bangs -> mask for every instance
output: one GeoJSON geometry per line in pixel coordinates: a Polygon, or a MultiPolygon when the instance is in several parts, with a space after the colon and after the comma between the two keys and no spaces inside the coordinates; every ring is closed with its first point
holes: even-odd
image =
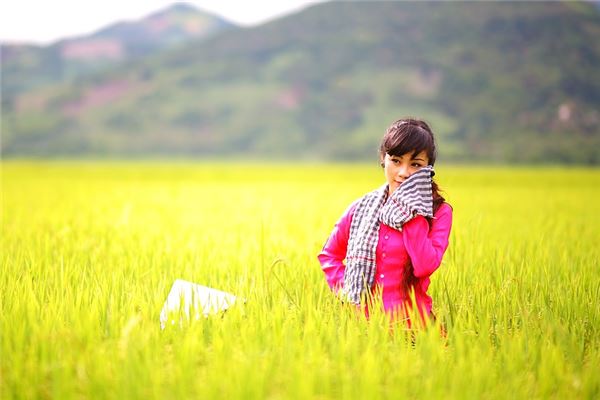
{"type": "Polygon", "coordinates": [[[434,161],[434,151],[435,147],[432,136],[418,126],[407,124],[406,128],[396,134],[388,134],[382,144],[382,151],[392,156],[401,156],[408,153],[412,153],[411,158],[423,151],[427,153],[430,163],[434,161]]]}

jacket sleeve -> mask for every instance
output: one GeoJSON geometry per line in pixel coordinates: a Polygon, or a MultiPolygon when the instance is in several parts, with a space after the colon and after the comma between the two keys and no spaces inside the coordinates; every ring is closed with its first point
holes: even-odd
{"type": "Polygon", "coordinates": [[[440,265],[444,254],[448,246],[450,233],[452,222],[452,208],[445,202],[439,209],[436,214],[430,230],[429,224],[425,217],[418,215],[403,226],[403,236],[404,244],[412,263],[415,277],[421,278],[430,276],[440,265]]]}
{"type": "Polygon", "coordinates": [[[345,266],[344,261],[346,256],[350,227],[354,210],[356,206],[356,202],[349,206],[338,221],[320,253],[319,252],[318,259],[326,278],[327,282],[331,289],[335,291],[343,286],[345,266]]]}

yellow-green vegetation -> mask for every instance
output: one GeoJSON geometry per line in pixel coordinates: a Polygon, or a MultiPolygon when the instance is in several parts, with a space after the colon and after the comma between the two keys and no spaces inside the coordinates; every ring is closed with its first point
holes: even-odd
{"type": "Polygon", "coordinates": [[[447,327],[447,339],[442,338],[437,327],[409,335],[402,329],[391,330],[381,314],[367,322],[337,303],[327,287],[316,257],[337,218],[353,199],[384,182],[378,165],[290,165],[103,162],[10,162],[2,163],[2,225],[0,331],[1,398],[15,398],[353,398],[362,399],[393,398],[597,398],[600,394],[600,277],[598,273],[600,218],[600,171],[596,169],[473,167],[438,166],[436,177],[455,209],[451,244],[440,269],[433,276],[430,290],[438,318],[447,327]],[[172,282],[179,277],[236,294],[248,300],[220,315],[160,331],[159,314],[172,282]]]}

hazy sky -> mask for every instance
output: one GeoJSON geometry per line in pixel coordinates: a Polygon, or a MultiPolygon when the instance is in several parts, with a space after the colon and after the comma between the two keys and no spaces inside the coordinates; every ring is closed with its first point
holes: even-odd
{"type": "MultiPolygon", "coordinates": [[[[96,1],[76,0],[5,0],[0,2],[0,41],[32,42],[44,44],[69,36],[87,34],[116,21],[138,19],[174,3],[174,1],[158,0],[100,0],[96,1]]],[[[254,25],[299,10],[320,0],[199,0],[186,2],[242,25],[254,25]]]]}

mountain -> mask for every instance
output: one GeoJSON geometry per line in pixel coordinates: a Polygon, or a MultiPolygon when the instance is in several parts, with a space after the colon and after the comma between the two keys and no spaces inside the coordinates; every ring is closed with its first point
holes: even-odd
{"type": "MultiPolygon", "coordinates": [[[[98,42],[116,42],[127,56],[144,56],[159,50],[182,44],[195,39],[204,39],[228,29],[235,28],[235,25],[223,19],[201,11],[192,6],[185,3],[178,3],[162,11],[157,12],[139,21],[133,22],[120,22],[103,29],[88,37],[74,40],[68,40],[61,44],[61,52],[75,60],[87,61],[89,56],[85,52],[81,55],[78,50],[84,48],[87,52],[98,42]]],[[[99,53],[97,58],[102,59],[105,54],[99,53]]]]}
{"type": "Polygon", "coordinates": [[[3,97],[11,98],[25,91],[29,91],[46,85],[69,81],[153,54],[159,51],[182,45],[193,40],[206,39],[223,31],[235,28],[235,25],[221,18],[199,10],[184,3],[177,3],[170,7],[152,14],[140,20],[128,22],[118,22],[89,35],[61,40],[49,46],[21,45],[2,44],[3,97]]]}
{"type": "Polygon", "coordinates": [[[93,155],[142,156],[153,155],[224,156],[374,160],[379,139],[389,124],[402,115],[422,116],[431,122],[437,134],[441,159],[463,161],[600,163],[600,71],[600,13],[594,4],[583,2],[332,2],[311,6],[303,11],[257,27],[232,30],[133,62],[87,79],[23,93],[5,102],[2,155],[78,156],[93,155]]]}

